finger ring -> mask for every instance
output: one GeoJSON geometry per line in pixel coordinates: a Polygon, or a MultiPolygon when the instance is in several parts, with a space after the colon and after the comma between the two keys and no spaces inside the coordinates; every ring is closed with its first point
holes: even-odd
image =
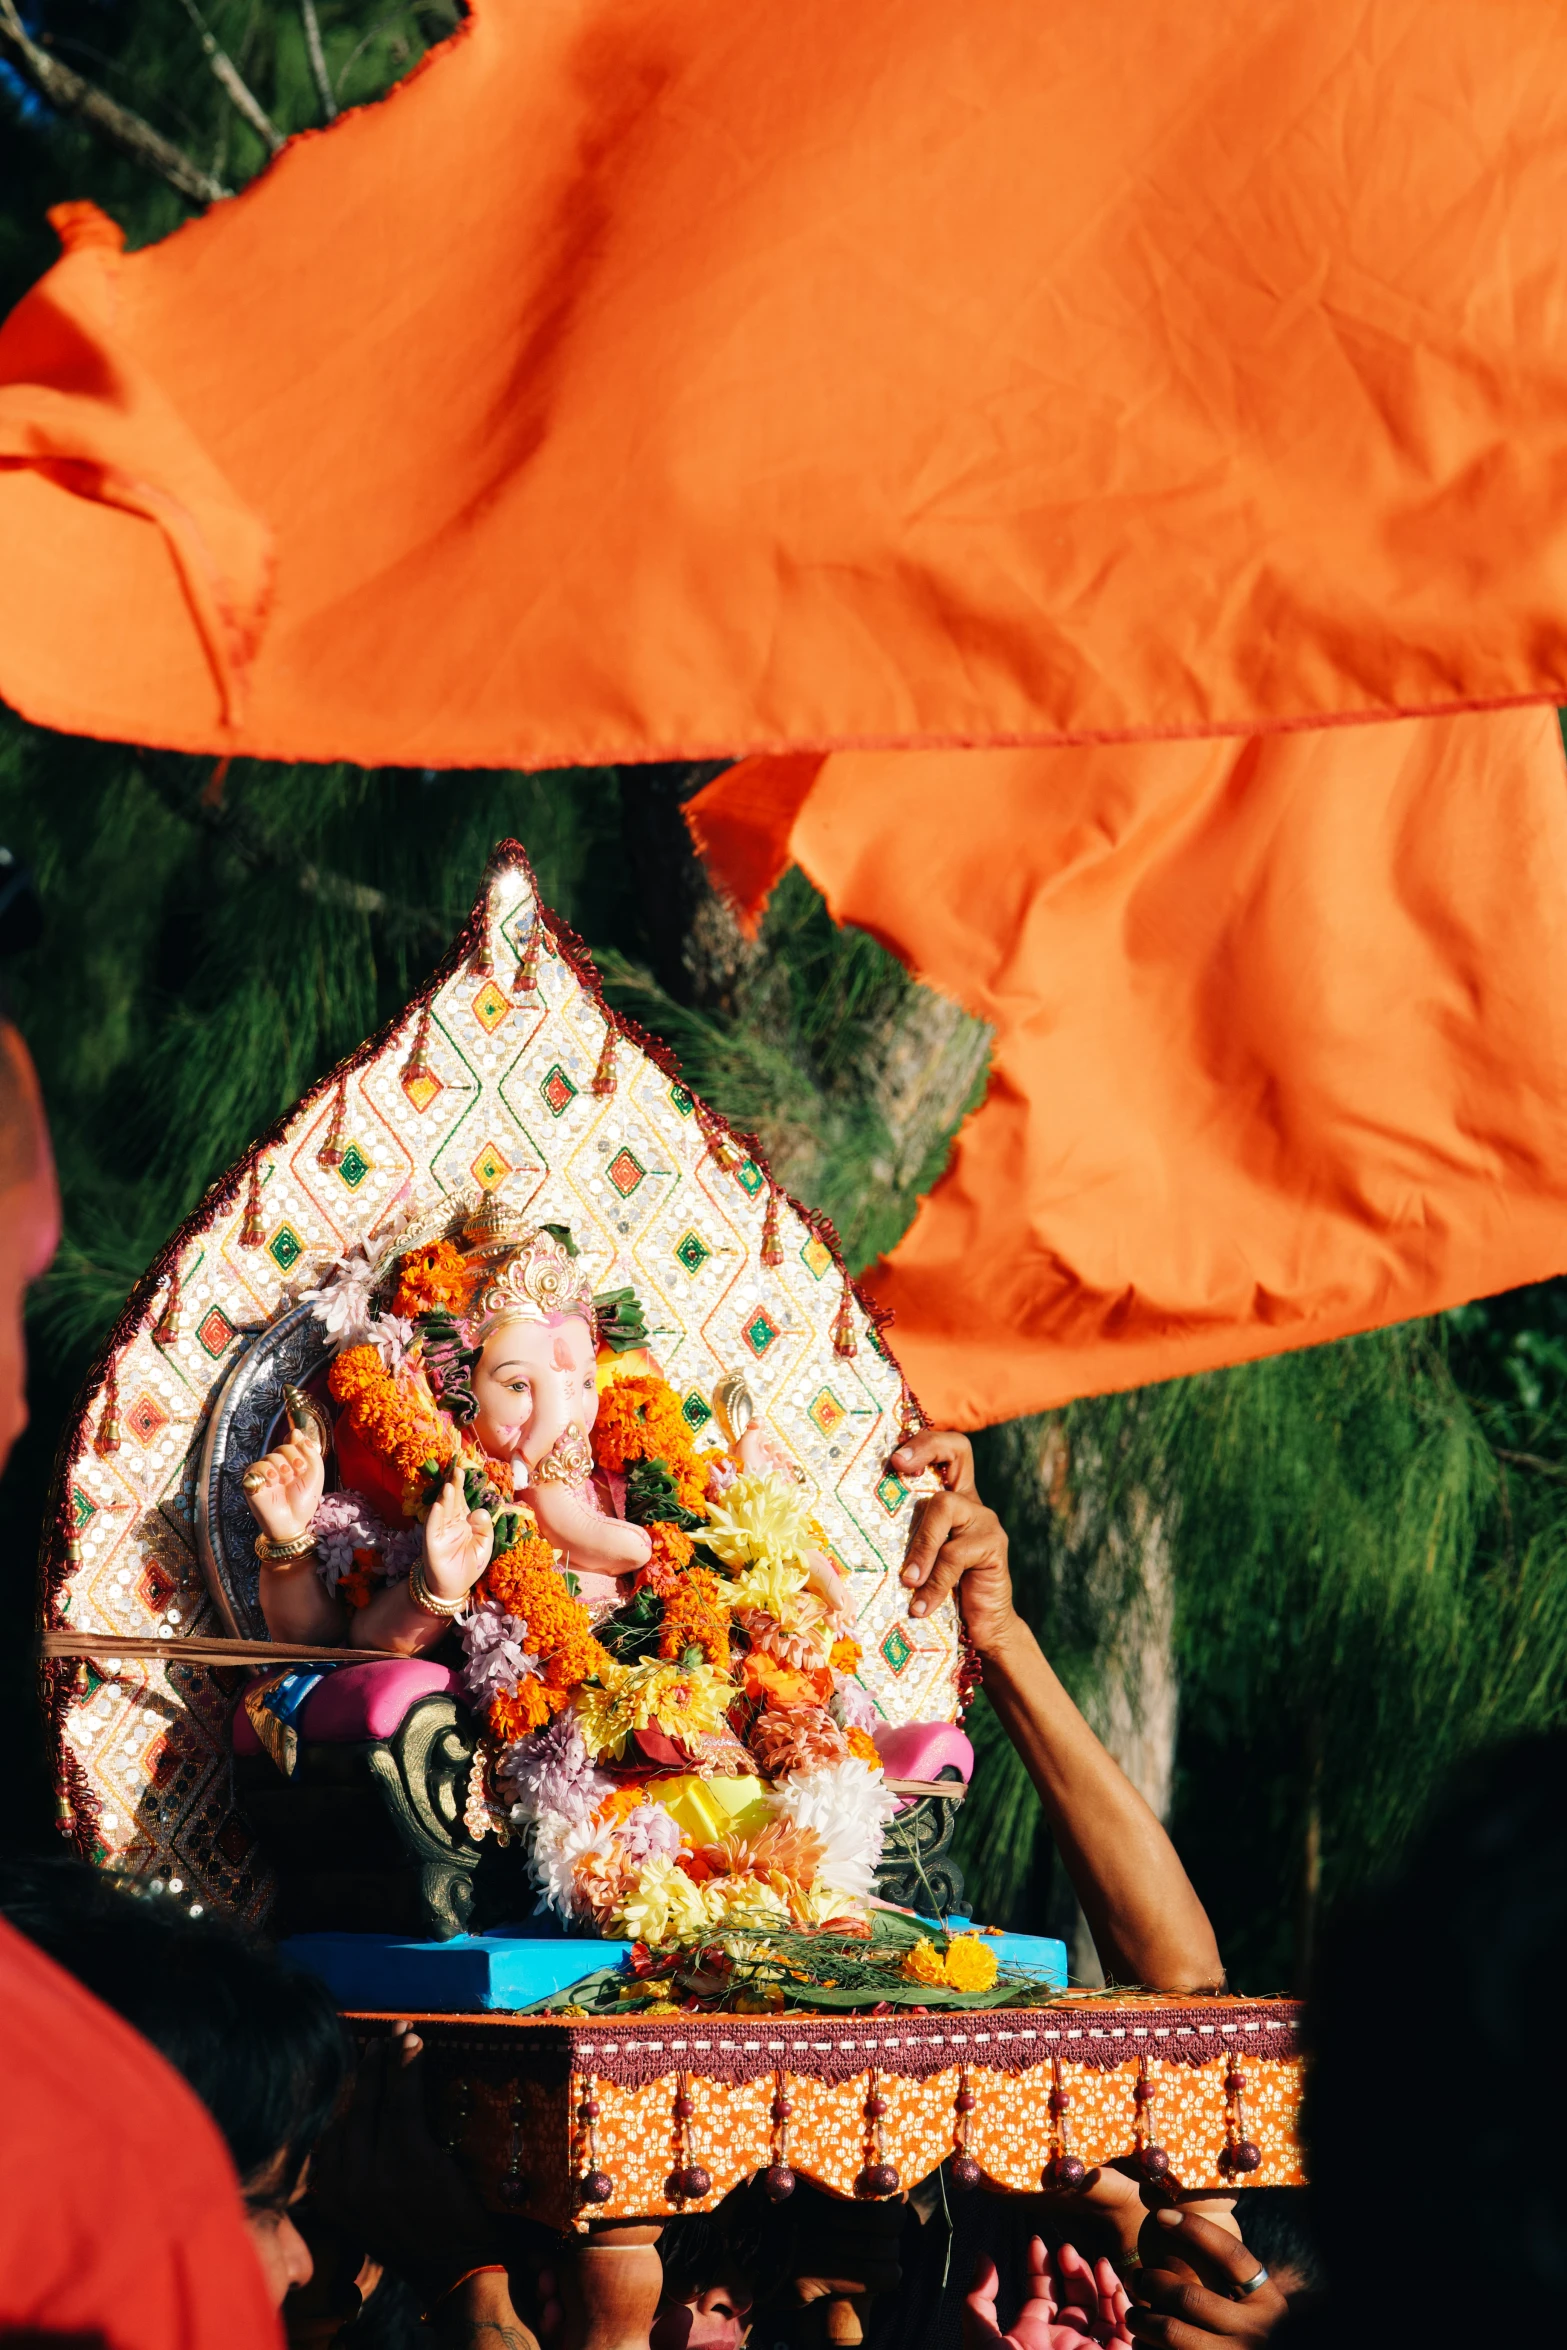
{"type": "Polygon", "coordinates": [[[1264,2284],[1270,2281],[1268,2268],[1260,2265],[1253,2276],[1236,2284],[1233,2297],[1248,2297],[1253,2294],[1264,2284]]]}
{"type": "Polygon", "coordinates": [[[261,1463],[254,1463],[243,1472],[241,1480],[243,1489],[248,1493],[257,1491],[270,1481],[268,1472],[261,1463]]]}

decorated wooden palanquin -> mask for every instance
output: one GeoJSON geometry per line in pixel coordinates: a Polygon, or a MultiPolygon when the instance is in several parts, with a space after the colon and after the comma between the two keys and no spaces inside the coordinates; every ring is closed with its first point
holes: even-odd
{"type": "MultiPolygon", "coordinates": [[[[864,1679],[883,1724],[951,1723],[960,1711],[961,1641],[952,1609],[909,1620],[896,1583],[912,1494],[887,1468],[889,1452],[916,1415],[899,1370],[848,1279],[829,1232],[779,1192],[757,1154],[682,1084],[671,1063],[608,1013],[586,952],[541,906],[524,852],[508,843],[492,856],[475,914],[432,981],[390,1028],[332,1073],[213,1188],[137,1288],[92,1379],[65,1445],[45,1567],[62,1819],[84,1847],[191,1902],[262,1921],[275,1894],[267,1856],[234,1796],[229,1731],[238,1677],[201,1653],[203,1635],[264,1638],[240,1472],[276,1431],[282,1381],[306,1381],[328,1352],[310,1310],[292,1303],[356,1239],[373,1253],[406,1215],[493,1191],[534,1220],[569,1224],[599,1289],[635,1288],[657,1357],[698,1430],[709,1421],[716,1382],[740,1370],[771,1433],[808,1480],[832,1556],[850,1586],[864,1679]]],[[[449,1789],[412,1791],[437,1809],[449,1789]]]]}
{"type": "MultiPolygon", "coordinates": [[[[1065,2152],[1087,2166],[1131,2155],[1141,2140],[1168,2157],[1168,2178],[1188,2188],[1300,2184],[1298,2006],[1288,2000],[1144,1996],[1063,1998],[1044,2008],[848,2017],[683,2015],[606,2021],[443,2016],[420,2018],[444,2137],[460,2152],[492,2203],[562,2227],[668,2216],[713,2204],[743,2179],[781,2164],[839,2197],[856,2198],[872,2161],[890,2163],[904,2189],[927,2178],[961,2148],[991,2190],[1037,2194],[1048,2166],[1065,2152]],[[678,2175],[695,2161],[710,2177],[710,2194],[680,2193],[678,2175]],[[596,2175],[609,2191],[589,2201],[583,2184],[596,2175]],[[1058,2118],[1049,2109],[1052,2088],[1071,2100],[1058,2118]],[[1258,2158],[1249,2171],[1232,2160],[1239,2147],[1258,2158]]],[[[362,2038],[388,2028],[389,2017],[354,2017],[362,2038]]]]}

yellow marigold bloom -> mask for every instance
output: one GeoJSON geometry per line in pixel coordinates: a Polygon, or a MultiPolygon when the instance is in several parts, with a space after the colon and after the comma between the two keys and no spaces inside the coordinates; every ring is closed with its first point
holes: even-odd
{"type": "Polygon", "coordinates": [[[995,1952],[987,1943],[972,1935],[958,1935],[951,1940],[946,1954],[944,1979],[951,1988],[964,1992],[984,1992],[991,1988],[997,1978],[998,1964],[995,1952]]]}
{"type": "Polygon", "coordinates": [[[946,1986],[947,1979],[942,1956],[930,1940],[921,1937],[906,1954],[900,1970],[905,1979],[926,1987],[946,1986]]]}
{"type": "Polygon", "coordinates": [[[818,1541],[808,1505],[801,1492],[774,1472],[748,1472],[737,1477],[721,1496],[709,1504],[709,1522],[703,1537],[726,1565],[737,1571],[765,1562],[803,1566],[818,1541]]]}
{"type": "Polygon", "coordinates": [[[849,1753],[877,1769],[882,1768],[882,1758],[872,1736],[859,1728],[851,1726],[846,1732],[849,1753]]]}
{"type": "Polygon", "coordinates": [[[834,1641],[830,1653],[829,1662],[834,1670],[846,1674],[853,1674],[857,1672],[863,1657],[863,1651],[859,1642],[852,1637],[845,1635],[834,1641]]]}

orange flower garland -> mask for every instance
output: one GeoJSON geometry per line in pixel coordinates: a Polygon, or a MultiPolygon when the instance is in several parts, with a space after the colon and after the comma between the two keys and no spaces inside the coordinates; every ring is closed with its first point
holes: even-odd
{"type": "Polygon", "coordinates": [[[330,1393],[343,1408],[353,1433],[400,1477],[409,1511],[424,1499],[431,1472],[445,1470],[456,1448],[453,1430],[431,1404],[422,1404],[412,1386],[388,1373],[375,1346],[365,1345],[345,1350],[335,1358],[329,1376],[330,1393]]]}
{"type": "Polygon", "coordinates": [[[874,1767],[880,1768],[882,1759],[871,1735],[862,1729],[850,1726],[846,1732],[849,1754],[874,1767]]]}
{"type": "Polygon", "coordinates": [[[639,1374],[614,1379],[601,1396],[592,1441],[595,1464],[603,1471],[620,1475],[639,1460],[662,1461],[670,1470],[681,1506],[695,1513],[705,1513],[707,1471],[696,1455],[693,1433],[685,1419],[680,1402],[668,1382],[656,1376],[639,1374]]]}
{"type": "Polygon", "coordinates": [[[396,1315],[410,1318],[437,1310],[459,1313],[467,1309],[475,1283],[475,1273],[450,1240],[439,1240],[408,1254],[402,1261],[394,1308],[396,1315]]]}
{"type": "Polygon", "coordinates": [[[722,1603],[720,1578],[710,1569],[693,1567],[682,1577],[666,1599],[659,1648],[661,1658],[679,1663],[693,1647],[720,1672],[728,1673],[731,1663],[727,1613],[722,1603]]]}
{"type": "Polygon", "coordinates": [[[534,1534],[524,1538],[491,1563],[476,1589],[476,1597],[492,1599],[527,1625],[528,1648],[543,1664],[545,1685],[563,1699],[577,1684],[597,1678],[611,1663],[592,1633],[588,1611],[568,1593],[556,1567],[551,1544],[534,1534]]]}

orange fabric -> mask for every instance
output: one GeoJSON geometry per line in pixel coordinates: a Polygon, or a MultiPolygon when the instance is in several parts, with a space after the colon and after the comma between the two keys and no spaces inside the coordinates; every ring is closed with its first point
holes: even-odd
{"type": "Polygon", "coordinates": [[[74,252],[20,306],[0,346],[0,691],[31,717],[66,729],[223,752],[437,764],[526,764],[879,743],[980,744],[1229,729],[1567,695],[1567,14],[1555,0],[853,0],[475,0],[472,24],[391,99],[292,143],[257,186],[144,253],[74,252]]]}
{"type": "Polygon", "coordinates": [[[0,2331],[102,2343],[106,2350],[282,2350],[282,2331],[267,2296],[260,2264],[244,2226],[232,2167],[217,2129],[187,2086],[140,2037],[4,1922],[0,1922],[0,2331]]]}
{"type": "Polygon", "coordinates": [[[841,919],[861,925],[997,1029],[991,1084],[939,1183],[870,1287],[896,1314],[891,1340],[919,1398],[938,1421],[963,1427],[1400,1320],[1567,1269],[1567,792],[1554,714],[1516,711],[1228,741],[1019,751],[832,755],[802,806],[786,772],[770,860],[758,851],[771,762],[750,761],[707,788],[693,826],[725,879],[727,810],[737,810],[740,883],[795,857],[841,919]]]}

